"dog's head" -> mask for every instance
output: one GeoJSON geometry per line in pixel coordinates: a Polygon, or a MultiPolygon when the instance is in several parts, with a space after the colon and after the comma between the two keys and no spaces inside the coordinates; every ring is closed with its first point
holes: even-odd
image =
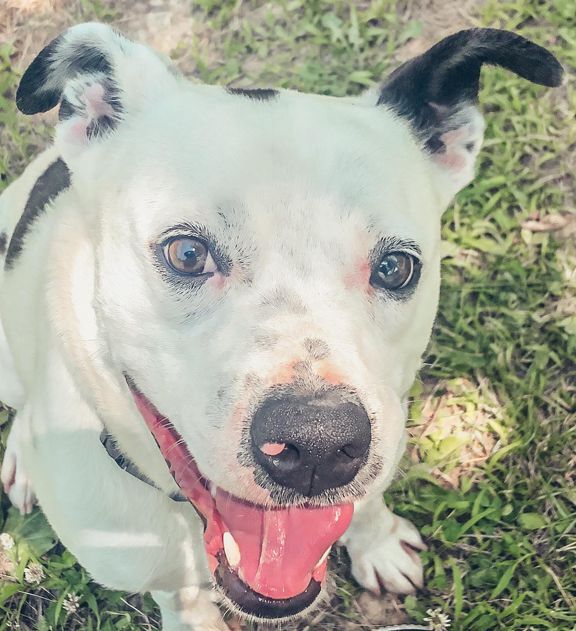
{"type": "Polygon", "coordinates": [[[381,87],[359,98],[337,98],[271,90],[241,90],[190,84],[146,47],[132,43],[103,25],[89,24],[72,28],[43,50],[24,75],[16,99],[21,110],[29,115],[61,104],[56,146],[71,172],[74,207],[60,243],[55,244],[55,265],[67,270],[74,303],[62,319],[75,321],[65,333],[79,380],[130,457],[159,486],[170,491],[164,458],[181,492],[192,502],[204,521],[208,565],[231,603],[244,612],[261,618],[283,618],[307,609],[316,599],[325,574],[327,553],[349,524],[354,500],[389,481],[402,450],[408,393],[430,335],[438,300],[440,273],[440,216],[454,194],[471,180],[483,133],[483,121],[476,105],[481,64],[499,64],[538,84],[558,86],[563,71],[551,53],[510,32],[482,29],[459,32],[397,69],[381,87]]]}

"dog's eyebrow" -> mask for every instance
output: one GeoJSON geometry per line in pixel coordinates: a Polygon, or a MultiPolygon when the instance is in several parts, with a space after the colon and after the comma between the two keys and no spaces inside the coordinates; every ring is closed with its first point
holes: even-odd
{"type": "Polygon", "coordinates": [[[399,251],[411,253],[420,259],[422,255],[422,251],[419,245],[414,240],[402,238],[400,237],[387,235],[379,239],[379,240],[373,248],[370,255],[370,260],[374,263],[382,258],[385,254],[399,251]]]}

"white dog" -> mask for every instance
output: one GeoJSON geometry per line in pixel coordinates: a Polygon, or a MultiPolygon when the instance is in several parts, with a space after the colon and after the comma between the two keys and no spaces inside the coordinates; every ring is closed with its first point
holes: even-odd
{"type": "Polygon", "coordinates": [[[40,53],[21,79],[16,104],[26,115],[61,107],[54,145],[37,158],[0,198],[0,399],[16,411],[1,476],[13,503],[28,512],[36,497],[60,538],[99,583],[115,589],[152,592],[161,609],[164,629],[225,629],[215,600],[258,620],[284,620],[308,611],[322,599],[329,550],[339,539],[348,547],[354,576],[364,588],[408,593],[422,584],[422,567],[416,551],[425,548],[414,526],[387,510],[381,499],[403,450],[408,393],[428,342],[437,306],[440,276],[440,216],[456,192],[471,180],[483,133],[483,121],[475,106],[482,63],[499,64],[534,82],[554,87],[561,82],[562,68],[550,53],[512,33],[486,29],[459,32],[398,69],[381,87],[359,98],[336,98],[272,90],[244,90],[191,84],[148,48],[129,41],[103,24],[85,24],[67,30],[40,53]]]}

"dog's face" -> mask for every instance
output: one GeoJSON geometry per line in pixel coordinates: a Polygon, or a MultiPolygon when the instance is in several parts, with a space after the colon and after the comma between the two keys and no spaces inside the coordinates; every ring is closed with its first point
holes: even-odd
{"type": "Polygon", "coordinates": [[[283,92],[264,103],[217,88],[185,86],[152,110],[134,118],[126,132],[118,134],[115,149],[102,156],[104,189],[92,190],[101,219],[97,250],[97,310],[113,361],[170,420],[186,442],[203,474],[219,486],[257,503],[331,500],[361,495],[378,478],[388,478],[397,459],[405,417],[403,405],[430,332],[437,301],[439,269],[439,198],[430,168],[404,125],[397,123],[387,111],[329,98],[283,92]],[[312,480],[314,462],[290,473],[291,483],[283,484],[260,458],[250,434],[258,431],[263,443],[290,443],[300,450],[331,449],[317,435],[290,437],[257,414],[271,400],[294,406],[313,405],[307,397],[335,412],[347,403],[359,433],[347,436],[362,453],[336,487],[330,480],[312,480]]]}
{"type": "MultiPolygon", "coordinates": [[[[76,199],[86,215],[94,259],[93,310],[109,373],[132,407],[131,423],[150,441],[156,441],[180,489],[193,503],[206,524],[205,544],[209,565],[233,605],[259,618],[282,618],[306,609],[317,597],[326,569],[326,553],[350,522],[353,501],[389,481],[402,450],[407,396],[431,331],[439,294],[439,218],[451,196],[470,180],[484,127],[462,76],[460,93],[445,96],[455,81],[414,97],[410,64],[397,72],[383,88],[356,100],[269,91],[246,92],[190,84],[179,78],[151,53],[96,25],[72,29],[38,57],[47,87],[33,90],[24,75],[19,105],[29,112],[60,101],[62,121],[56,142],[72,172],[76,199]]],[[[430,64],[440,66],[450,55],[432,50],[430,64]]],[[[483,58],[478,58],[476,72],[465,69],[473,85],[483,58]]],[[[539,64],[553,63],[538,49],[539,64]]],[[[422,72],[420,60],[411,72],[422,72]]]]}

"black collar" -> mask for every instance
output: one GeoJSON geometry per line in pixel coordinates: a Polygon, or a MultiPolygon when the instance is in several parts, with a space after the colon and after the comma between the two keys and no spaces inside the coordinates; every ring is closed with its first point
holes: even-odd
{"type": "MultiPolygon", "coordinates": [[[[137,479],[159,490],[157,486],[148,477],[141,473],[137,467],[117,446],[115,438],[104,429],[100,435],[100,441],[108,454],[120,468],[137,479]]],[[[189,501],[186,497],[180,493],[173,493],[168,496],[174,501],[178,502],[189,501]]]]}

